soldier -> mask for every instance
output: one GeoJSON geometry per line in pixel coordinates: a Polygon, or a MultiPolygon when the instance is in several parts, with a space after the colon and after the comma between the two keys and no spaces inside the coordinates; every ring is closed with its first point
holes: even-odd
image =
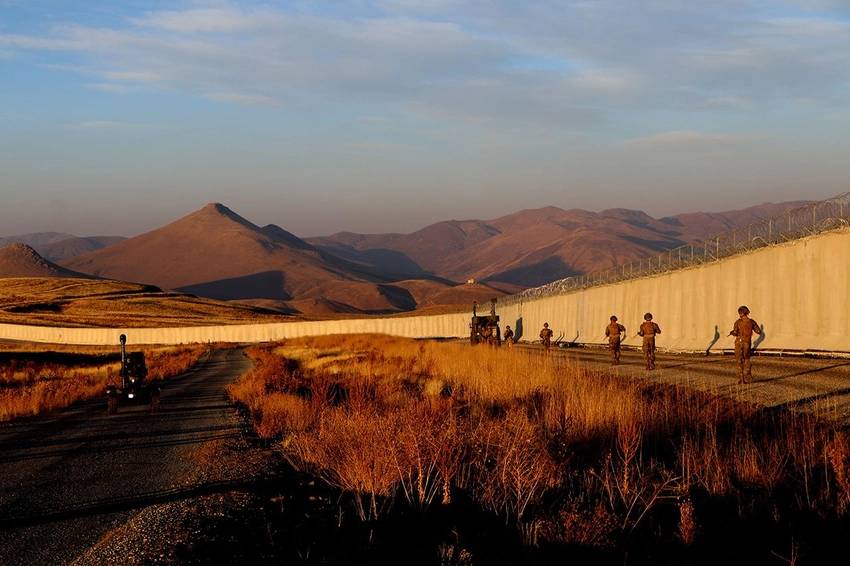
{"type": "Polygon", "coordinates": [[[541,338],[544,348],[548,351],[551,346],[551,339],[553,335],[553,331],[549,327],[548,322],[545,322],[539,336],[541,338]]]}
{"type": "Polygon", "coordinates": [[[610,348],[612,356],[612,365],[619,365],[621,348],[621,338],[626,332],[626,328],[617,322],[617,317],[612,315],[610,318],[610,323],[606,328],[605,334],[608,338],[610,348]]]}
{"type": "Polygon", "coordinates": [[[645,358],[647,370],[655,370],[655,350],[656,352],[655,336],[661,333],[660,327],[652,321],[653,317],[652,313],[645,313],[644,318],[645,322],[641,324],[638,334],[643,338],[642,350],[645,358]]]}
{"type": "Polygon", "coordinates": [[[762,330],[759,324],[748,316],[750,312],[747,306],[740,306],[738,310],[739,319],[735,321],[730,335],[735,337],[735,355],[739,370],[739,383],[749,383],[752,379],[751,355],[752,349],[752,334],[762,335],[762,330]]]}
{"type": "Polygon", "coordinates": [[[514,340],[513,341],[514,333],[509,325],[506,325],[506,329],[504,335],[504,340],[509,349],[512,347],[514,340]]]}

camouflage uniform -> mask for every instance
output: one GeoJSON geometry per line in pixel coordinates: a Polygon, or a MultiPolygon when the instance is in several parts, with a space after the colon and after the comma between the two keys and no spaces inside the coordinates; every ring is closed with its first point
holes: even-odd
{"type": "Polygon", "coordinates": [[[761,328],[756,321],[745,315],[735,321],[733,328],[730,334],[736,337],[735,342],[735,355],[739,371],[739,383],[748,383],[752,378],[751,354],[752,352],[752,338],[753,334],[762,334],[761,328]]]}
{"type": "Polygon", "coordinates": [[[655,355],[656,349],[655,336],[661,333],[660,327],[655,323],[650,320],[646,320],[640,327],[638,334],[643,338],[642,350],[645,358],[647,370],[655,370],[655,355]]]}
{"type": "Polygon", "coordinates": [[[614,320],[606,327],[605,335],[608,337],[609,342],[609,346],[612,356],[612,363],[615,365],[619,364],[621,349],[621,334],[626,332],[625,327],[614,320]]]}
{"type": "Polygon", "coordinates": [[[513,340],[514,334],[513,330],[509,327],[506,327],[506,329],[504,335],[504,340],[508,347],[512,347],[514,341],[513,340]]]}
{"type": "Polygon", "coordinates": [[[539,335],[542,341],[543,345],[546,350],[549,350],[551,346],[551,339],[553,335],[553,331],[548,327],[544,327],[541,331],[539,335]]]}

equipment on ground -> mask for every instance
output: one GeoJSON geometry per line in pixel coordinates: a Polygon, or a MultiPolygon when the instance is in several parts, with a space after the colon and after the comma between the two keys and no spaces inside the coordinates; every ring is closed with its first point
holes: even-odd
{"type": "Polygon", "coordinates": [[[501,333],[499,325],[499,317],[496,313],[496,304],[497,300],[491,298],[491,309],[489,315],[483,315],[479,316],[477,313],[477,301],[473,305],[473,314],[470,325],[470,343],[473,345],[486,343],[490,345],[497,346],[501,346],[501,333]]]}
{"type": "Polygon", "coordinates": [[[150,404],[150,409],[153,413],[158,409],[160,398],[160,389],[157,385],[149,383],[146,378],[148,373],[143,352],[134,352],[127,354],[126,349],[126,337],[123,333],[120,337],[121,351],[121,381],[120,386],[109,384],[106,389],[109,415],[117,413],[120,404],[150,404]]]}

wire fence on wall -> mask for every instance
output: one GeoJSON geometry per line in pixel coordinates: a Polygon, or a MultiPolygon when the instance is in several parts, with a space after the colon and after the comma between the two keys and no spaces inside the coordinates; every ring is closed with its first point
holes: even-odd
{"type": "Polygon", "coordinates": [[[684,245],[658,254],[606,269],[558,280],[499,300],[501,307],[530,300],[569,293],[574,291],[636,279],[700,265],[761,248],[803,238],[850,225],[850,192],[829,199],[787,211],[779,216],[759,221],[704,240],[684,245]]]}

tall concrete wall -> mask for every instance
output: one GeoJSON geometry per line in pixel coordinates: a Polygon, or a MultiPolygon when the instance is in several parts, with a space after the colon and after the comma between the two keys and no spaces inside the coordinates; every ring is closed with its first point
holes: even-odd
{"type": "MultiPolygon", "coordinates": [[[[754,318],[766,328],[761,349],[850,351],[850,231],[842,230],[764,249],[710,264],[651,277],[500,308],[501,321],[521,331],[521,340],[534,340],[545,321],[565,340],[587,343],[604,343],[604,329],[610,315],[615,313],[630,333],[626,344],[639,345],[635,333],[645,311],[652,311],[663,332],[658,340],[659,348],[691,351],[730,348],[733,340],[727,336],[740,304],[748,304],[754,318]]],[[[383,333],[408,337],[467,337],[469,313],[456,314],[249,325],[151,329],[97,329],[55,328],[0,324],[0,338],[38,342],[90,345],[115,344],[119,334],[126,333],[131,344],[172,344],[215,341],[236,342],[260,342],[305,336],[352,333],[383,333]]]]}
{"type": "Polygon", "coordinates": [[[736,318],[738,305],[746,304],[751,309],[753,318],[764,326],[765,336],[759,348],[776,350],[824,350],[838,352],[850,352],[850,231],[842,230],[784,244],[692,268],[503,308],[500,313],[505,321],[521,322],[524,339],[535,339],[543,323],[548,321],[557,335],[584,343],[605,343],[604,329],[613,313],[627,329],[629,345],[639,345],[636,333],[646,311],[652,312],[663,331],[658,338],[658,347],[674,350],[701,351],[733,347],[733,338],[727,336],[736,318]]]}

